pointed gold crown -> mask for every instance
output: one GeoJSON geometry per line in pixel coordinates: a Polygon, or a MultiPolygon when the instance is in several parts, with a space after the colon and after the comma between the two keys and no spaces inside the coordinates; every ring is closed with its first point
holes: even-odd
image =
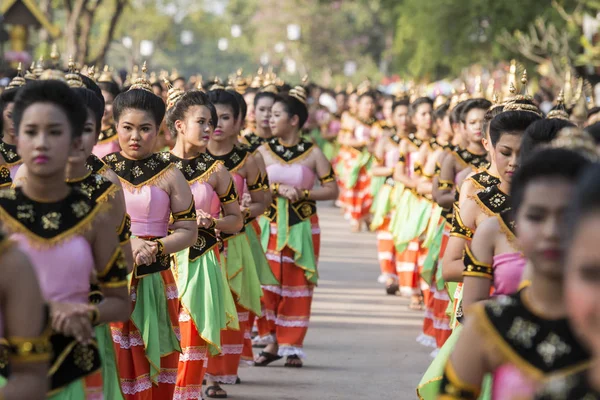
{"type": "Polygon", "coordinates": [[[235,90],[242,95],[245,94],[248,88],[248,83],[246,79],[242,76],[243,71],[241,68],[236,71],[236,76],[234,84],[235,90]]]}
{"type": "Polygon", "coordinates": [[[566,111],[564,103],[564,92],[565,91],[561,90],[557,98],[557,103],[554,109],[550,111],[547,115],[547,119],[560,119],[568,121],[570,120],[569,115],[566,111]]]}
{"type": "MultiPolygon", "coordinates": [[[[531,112],[541,117],[543,117],[542,113],[537,106],[535,106],[533,102],[533,98],[528,94],[527,85],[528,83],[527,72],[528,71],[524,70],[522,75],[521,82],[521,93],[517,94],[510,98],[505,102],[503,112],[512,111],[522,111],[531,112]]],[[[516,90],[513,85],[510,89],[511,93],[516,92],[516,90]]]]}
{"type": "Polygon", "coordinates": [[[167,109],[169,109],[173,107],[176,103],[185,93],[182,89],[173,87],[169,80],[167,78],[163,78],[163,81],[166,86],[168,91],[167,98],[167,109]]]}
{"type": "Polygon", "coordinates": [[[87,75],[91,80],[95,82],[97,81],[96,70],[95,66],[93,65],[87,69],[87,75]]]}
{"type": "Polygon", "coordinates": [[[98,83],[103,83],[101,82],[108,83],[114,83],[114,81],[108,65],[105,65],[102,72],[99,77],[98,79],[98,83]]]}
{"type": "Polygon", "coordinates": [[[589,158],[593,161],[597,161],[599,157],[595,142],[592,136],[588,133],[580,129],[572,127],[567,127],[560,131],[555,139],[550,143],[550,147],[555,148],[562,148],[575,151],[589,158]]]}
{"type": "Polygon", "coordinates": [[[370,79],[367,78],[357,86],[357,94],[360,96],[372,90],[372,84],[370,80],[370,79]]]}
{"type": "MultiPolygon", "coordinates": [[[[289,96],[295,98],[300,101],[300,102],[306,106],[307,106],[307,95],[306,91],[304,87],[300,85],[297,85],[289,91],[289,96]]],[[[306,83],[308,78],[306,75],[301,82],[306,83]]]]}
{"type": "Polygon", "coordinates": [[[18,65],[17,71],[17,75],[11,80],[9,84],[6,88],[8,90],[18,88],[23,86],[26,84],[26,80],[23,78],[22,73],[22,65],[20,62],[18,65]]]}
{"type": "Polygon", "coordinates": [[[448,102],[448,98],[447,97],[443,95],[440,95],[436,97],[436,98],[433,105],[434,110],[444,105],[448,102]]]}
{"type": "Polygon", "coordinates": [[[197,81],[198,81],[196,89],[202,92],[206,92],[205,91],[203,83],[203,79],[202,75],[199,75],[197,81]]]}
{"type": "Polygon", "coordinates": [[[34,72],[35,64],[33,61],[29,69],[27,70],[26,71],[24,77],[27,80],[36,80],[37,78],[37,77],[34,72]]]}
{"type": "Polygon", "coordinates": [[[51,48],[50,58],[51,60],[51,64],[52,68],[57,68],[59,67],[60,59],[60,52],[58,51],[58,47],[56,43],[54,43],[51,48]]]}
{"type": "Polygon", "coordinates": [[[257,74],[252,80],[251,84],[250,85],[251,88],[260,89],[263,85],[263,68],[261,67],[258,68],[257,74]]]}
{"type": "MultiPolygon", "coordinates": [[[[147,91],[154,94],[150,83],[147,78],[147,65],[145,61],[144,61],[140,75],[134,79],[132,84],[129,90],[138,89],[147,91]]],[[[134,71],[140,69],[136,66],[134,66],[134,71]]]]}
{"type": "Polygon", "coordinates": [[[41,74],[38,79],[41,80],[58,80],[66,83],[65,74],[63,71],[55,69],[45,69],[41,74]]]}
{"type": "Polygon", "coordinates": [[[475,84],[473,94],[473,98],[485,98],[485,94],[483,91],[482,79],[481,75],[476,76],[475,84]]]}
{"type": "Polygon", "coordinates": [[[43,56],[40,56],[39,60],[37,62],[34,67],[33,72],[38,79],[41,76],[45,69],[44,60],[43,56]]]}
{"type": "Polygon", "coordinates": [[[70,88],[78,88],[85,87],[84,83],[80,76],[76,73],[75,72],[75,64],[72,56],[69,57],[68,68],[68,72],[65,76],[66,81],[70,88]]]}
{"type": "Polygon", "coordinates": [[[235,91],[234,81],[232,79],[228,79],[227,85],[225,86],[225,90],[228,91],[235,91]]]}
{"type": "Polygon", "coordinates": [[[224,90],[225,88],[218,77],[215,77],[212,84],[209,89],[210,91],[215,90],[224,90]]]}
{"type": "Polygon", "coordinates": [[[499,107],[503,107],[504,105],[505,104],[501,102],[499,96],[497,92],[493,92],[492,97],[492,105],[489,110],[493,110],[499,107]]]}

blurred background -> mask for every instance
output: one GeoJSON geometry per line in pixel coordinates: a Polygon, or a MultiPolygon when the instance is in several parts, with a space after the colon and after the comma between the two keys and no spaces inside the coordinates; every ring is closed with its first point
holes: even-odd
{"type": "Polygon", "coordinates": [[[368,78],[384,87],[400,82],[440,82],[459,79],[472,87],[483,76],[484,87],[491,78],[508,71],[510,59],[517,58],[521,69],[528,68],[535,84],[552,88],[564,85],[566,77],[581,76],[595,86],[600,80],[599,0],[339,0],[335,1],[315,0],[1,0],[0,43],[3,55],[0,75],[12,75],[18,61],[27,66],[42,56],[50,60],[51,46],[56,42],[63,64],[71,54],[79,65],[111,66],[116,71],[128,71],[146,59],[151,70],[167,70],[171,75],[188,77],[201,74],[206,81],[218,76],[225,79],[241,67],[245,76],[255,73],[259,67],[270,68],[281,78],[297,82],[307,73],[315,83],[332,88],[350,82],[356,84],[368,78]]]}

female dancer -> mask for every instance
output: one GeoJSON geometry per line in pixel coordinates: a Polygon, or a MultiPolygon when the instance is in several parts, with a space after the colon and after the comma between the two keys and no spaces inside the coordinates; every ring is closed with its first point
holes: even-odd
{"type": "Polygon", "coordinates": [[[343,197],[342,201],[350,218],[352,232],[359,232],[368,218],[372,202],[372,196],[370,186],[370,178],[367,172],[371,161],[371,156],[369,148],[374,139],[372,129],[376,121],[374,117],[375,111],[375,97],[373,93],[368,92],[361,95],[358,101],[358,109],[354,124],[351,130],[343,132],[338,139],[345,150],[345,180],[343,184],[343,197]]]}
{"type": "MultiPolygon", "coordinates": [[[[245,230],[242,230],[233,234],[220,233],[224,243],[224,260],[230,288],[236,304],[240,326],[238,331],[229,329],[221,333],[222,353],[217,357],[209,357],[208,368],[206,376],[209,393],[214,396],[226,396],[225,392],[220,388],[219,383],[234,384],[238,379],[238,369],[242,355],[244,336],[249,334],[250,329],[247,325],[250,313],[261,316],[260,298],[262,293],[255,263],[245,230]]],[[[234,193],[244,193],[247,186],[251,201],[242,210],[243,218],[254,218],[264,213],[262,183],[258,166],[248,150],[240,146],[236,146],[241,120],[240,104],[233,94],[221,89],[208,92],[208,98],[216,106],[218,121],[207,147],[207,154],[224,163],[225,168],[232,174],[234,184],[230,189],[229,199],[222,201],[239,203],[237,196],[232,197],[234,193]]]]}
{"type": "Polygon", "coordinates": [[[3,278],[0,282],[0,295],[2,299],[2,304],[0,314],[0,336],[7,339],[0,341],[1,358],[0,381],[0,398],[8,400],[27,398],[34,400],[46,399],[48,366],[51,356],[52,349],[49,341],[47,326],[47,312],[34,268],[24,254],[4,234],[0,234],[0,273],[3,278]],[[10,364],[10,376],[5,380],[5,368],[10,364]]]}
{"type": "Polygon", "coordinates": [[[376,148],[375,159],[375,164],[370,171],[373,176],[382,176],[387,178],[385,184],[375,199],[372,210],[373,218],[370,228],[377,231],[378,252],[381,274],[379,279],[380,283],[385,283],[387,294],[395,294],[398,290],[398,277],[396,271],[396,253],[392,235],[389,225],[392,212],[395,212],[395,195],[402,192],[395,189],[393,177],[394,169],[400,157],[399,148],[399,142],[408,136],[408,119],[409,103],[407,99],[394,102],[392,109],[392,116],[395,128],[395,135],[383,138],[376,148]]]}
{"type": "Polygon", "coordinates": [[[17,151],[16,146],[17,141],[16,134],[12,117],[15,99],[21,87],[25,85],[25,79],[21,76],[19,68],[19,73],[10,83],[5,90],[0,96],[3,124],[2,137],[0,143],[0,165],[9,169],[10,177],[13,181],[16,174],[19,168],[22,164],[22,160],[17,151]]]}
{"type": "Polygon", "coordinates": [[[131,217],[131,243],[135,264],[133,273],[130,277],[130,292],[133,304],[133,311],[128,322],[111,326],[116,351],[122,390],[126,399],[172,398],[177,374],[179,343],[179,304],[176,284],[170,268],[170,255],[194,245],[197,237],[196,215],[191,192],[187,182],[182,173],[169,162],[168,154],[162,155],[152,153],[157,137],[157,132],[165,112],[165,105],[162,99],[154,94],[147,79],[144,66],[141,78],[135,81],[130,89],[114,98],[113,110],[121,152],[108,155],[104,159],[107,164],[119,177],[123,186],[127,209],[131,217]],[[169,226],[170,214],[174,222],[169,226]]]}
{"type": "MultiPolygon", "coordinates": [[[[589,163],[585,157],[572,151],[561,149],[542,150],[530,158],[517,173],[513,182],[512,202],[515,215],[517,236],[524,256],[532,263],[532,284],[513,296],[500,296],[490,302],[475,304],[469,312],[466,324],[446,366],[440,389],[441,394],[450,399],[477,399],[484,374],[493,373],[492,399],[528,398],[546,376],[585,368],[589,360],[589,354],[578,344],[566,318],[567,314],[563,294],[563,248],[560,240],[564,234],[563,219],[577,178],[589,163]]],[[[490,267],[474,265],[473,270],[487,271],[490,267]]]]}
{"type": "Polygon", "coordinates": [[[113,111],[113,102],[120,92],[119,86],[114,80],[107,65],[98,79],[98,86],[100,87],[105,104],[104,111],[101,123],[101,130],[98,141],[94,147],[93,152],[97,157],[101,158],[109,154],[120,150],[119,143],[115,126],[113,111]]]}
{"type": "Polygon", "coordinates": [[[254,132],[245,131],[241,141],[249,146],[252,153],[255,153],[260,146],[267,141],[272,138],[272,133],[269,124],[271,113],[271,111],[275,97],[275,93],[264,91],[260,91],[254,98],[253,111],[256,124],[256,128],[254,132]]]}
{"type": "Polygon", "coordinates": [[[87,113],[79,98],[63,83],[56,81],[42,81],[28,84],[16,98],[13,113],[19,151],[27,168],[26,178],[20,187],[4,191],[1,195],[0,214],[4,227],[31,259],[42,287],[42,292],[49,306],[54,331],[51,340],[54,350],[49,397],[53,399],[90,398],[102,392],[99,351],[92,333],[92,325],[127,319],[129,312],[126,284],[127,266],[114,229],[107,222],[106,207],[90,198],[81,191],[72,189],[65,181],[65,168],[70,151],[75,152],[81,145],[81,135],[87,113]],[[91,275],[96,275],[105,298],[97,305],[87,305],[91,275]]]}
{"type": "Polygon", "coordinates": [[[302,347],[307,330],[313,291],[318,279],[317,264],[320,244],[316,201],[336,199],[338,191],[331,165],[316,145],[300,138],[300,130],[307,119],[306,93],[302,87],[296,87],[287,95],[277,97],[272,111],[271,128],[275,137],[260,149],[266,162],[272,192],[276,197],[271,209],[275,211],[271,216],[272,221],[267,256],[273,273],[279,281],[279,286],[265,287],[265,300],[269,324],[267,332],[260,332],[261,336],[271,335],[273,340],[256,359],[255,366],[264,366],[287,355],[286,367],[301,367],[304,354],[302,347]],[[312,190],[317,176],[322,184],[320,188],[312,190]]]}
{"type": "MultiPolygon", "coordinates": [[[[167,125],[178,141],[170,154],[170,160],[184,174],[193,193],[198,220],[198,238],[195,246],[177,253],[175,269],[181,304],[179,319],[180,323],[182,354],[180,358],[174,399],[200,398],[207,365],[207,354],[218,355],[222,350],[220,335],[221,331],[237,324],[236,308],[219,260],[218,243],[216,230],[230,234],[239,232],[242,227],[242,218],[239,204],[229,197],[234,189],[231,176],[222,163],[205,152],[213,127],[217,125],[218,118],[215,109],[209,102],[206,94],[195,90],[178,94],[171,88],[169,95],[169,108],[167,112],[167,125]],[[222,209],[223,215],[218,217],[222,209]]],[[[209,397],[219,394],[219,388],[209,387],[205,393],[209,397]]]]}
{"type": "Polygon", "coordinates": [[[568,260],[568,268],[564,268],[565,281],[564,290],[566,312],[570,323],[578,338],[590,349],[594,361],[587,370],[551,381],[536,395],[535,400],[569,399],[579,400],[600,398],[600,375],[598,362],[600,349],[598,341],[598,332],[594,324],[598,298],[598,269],[600,258],[599,248],[594,240],[595,234],[600,226],[600,167],[596,165],[587,170],[578,184],[576,194],[569,213],[568,228],[564,236],[565,246],[569,248],[565,261],[568,260]]]}

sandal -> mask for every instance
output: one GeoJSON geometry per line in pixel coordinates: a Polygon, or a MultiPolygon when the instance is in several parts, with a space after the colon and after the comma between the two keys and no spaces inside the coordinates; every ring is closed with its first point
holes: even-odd
{"type": "Polygon", "coordinates": [[[263,362],[258,362],[256,360],[254,366],[260,367],[264,367],[275,361],[279,360],[283,357],[267,352],[263,351],[259,354],[259,358],[262,357],[265,359],[263,362]]]}
{"type": "Polygon", "coordinates": [[[423,311],[424,309],[424,304],[423,302],[419,300],[414,300],[416,301],[411,301],[411,302],[408,307],[410,310],[417,311],[423,311]]]}
{"type": "Polygon", "coordinates": [[[219,386],[211,386],[206,389],[205,393],[206,397],[211,398],[227,398],[228,396],[226,392],[219,386]]]}
{"type": "Polygon", "coordinates": [[[286,362],[284,365],[285,367],[292,368],[302,368],[303,366],[302,362],[298,363],[292,363],[289,361],[296,360],[300,361],[301,360],[299,356],[295,355],[292,355],[287,357],[286,362]]]}
{"type": "Polygon", "coordinates": [[[395,294],[399,291],[399,287],[398,284],[394,283],[393,283],[386,285],[386,293],[389,295],[397,295],[395,294]]]}

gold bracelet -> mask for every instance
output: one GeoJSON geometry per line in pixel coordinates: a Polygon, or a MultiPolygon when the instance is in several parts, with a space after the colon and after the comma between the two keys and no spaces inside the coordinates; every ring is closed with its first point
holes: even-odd
{"type": "Polygon", "coordinates": [[[274,183],[270,186],[272,186],[272,189],[273,195],[278,195],[278,192],[280,185],[279,183],[274,183]]]}
{"type": "Polygon", "coordinates": [[[92,309],[89,312],[89,318],[92,325],[97,325],[100,318],[100,315],[98,307],[94,305],[92,309]]]}
{"type": "Polygon", "coordinates": [[[304,200],[308,200],[310,195],[310,190],[305,189],[303,192],[304,194],[304,200]]]}

